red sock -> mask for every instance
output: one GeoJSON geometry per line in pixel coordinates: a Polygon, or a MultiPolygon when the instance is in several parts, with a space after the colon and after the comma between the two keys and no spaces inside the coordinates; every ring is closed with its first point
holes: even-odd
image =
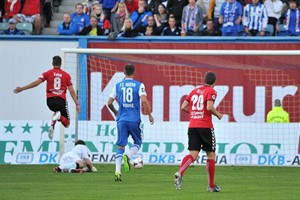
{"type": "Polygon", "coordinates": [[[206,168],[206,169],[208,176],[208,181],[209,187],[214,188],[214,184],[215,186],[214,182],[215,168],[215,160],[213,159],[207,159],[206,168]]]}
{"type": "Polygon", "coordinates": [[[69,127],[70,122],[66,117],[62,116],[61,117],[60,119],[61,123],[65,126],[63,127],[67,127],[65,128],[69,127]]]}
{"type": "Polygon", "coordinates": [[[179,172],[181,175],[182,177],[185,171],[190,165],[194,160],[193,156],[191,155],[186,155],[183,159],[180,166],[179,172]]]}

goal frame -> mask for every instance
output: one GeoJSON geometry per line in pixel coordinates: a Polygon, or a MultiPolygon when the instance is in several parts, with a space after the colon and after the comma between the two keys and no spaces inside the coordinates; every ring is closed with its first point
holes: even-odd
{"type": "MultiPolygon", "coordinates": [[[[215,55],[222,56],[226,55],[235,56],[235,55],[240,56],[272,56],[276,55],[281,56],[287,55],[296,56],[300,56],[300,50],[224,50],[185,50],[163,49],[122,49],[102,48],[104,49],[96,48],[61,48],[63,64],[62,68],[65,69],[66,61],[66,54],[70,53],[81,54],[128,54],[155,55],[159,54],[172,55],[208,55],[212,56],[215,55]]],[[[59,153],[61,158],[64,152],[65,146],[64,140],[66,139],[64,137],[65,133],[64,128],[61,124],[60,130],[59,143],[60,148],[59,153]]],[[[78,138],[78,114],[76,111],[75,122],[75,140],[79,139],[78,138]]],[[[78,90],[79,84],[78,80],[79,74],[79,70],[77,65],[76,70],[76,83],[77,93],[78,95],[78,90]]],[[[79,59],[79,57],[76,58],[79,59]]]]}

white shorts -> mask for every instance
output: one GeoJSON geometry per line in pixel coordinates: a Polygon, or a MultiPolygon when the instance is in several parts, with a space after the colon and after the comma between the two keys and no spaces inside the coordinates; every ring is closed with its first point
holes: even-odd
{"type": "Polygon", "coordinates": [[[27,16],[23,14],[17,14],[17,16],[20,22],[23,23],[25,22],[30,23],[34,23],[34,21],[36,17],[37,16],[40,14],[36,14],[31,16],[27,16]]]}
{"type": "Polygon", "coordinates": [[[81,160],[79,156],[76,153],[72,152],[68,152],[64,154],[59,163],[60,164],[59,168],[63,171],[65,172],[69,172],[72,169],[76,169],[76,161],[77,161],[81,160]]]}

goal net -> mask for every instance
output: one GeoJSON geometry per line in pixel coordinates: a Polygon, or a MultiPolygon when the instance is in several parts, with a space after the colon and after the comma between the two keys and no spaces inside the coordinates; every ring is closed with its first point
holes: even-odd
{"type": "MultiPolygon", "coordinates": [[[[113,115],[109,110],[106,105],[113,86],[124,78],[124,66],[128,63],[135,64],[136,72],[134,78],[145,84],[148,99],[151,103],[155,124],[151,125],[142,110],[142,127],[144,138],[139,154],[147,164],[179,164],[181,160],[188,152],[187,134],[188,124],[188,115],[180,110],[181,103],[190,91],[204,82],[203,78],[206,71],[214,71],[217,76],[216,89],[218,96],[214,105],[225,116],[220,121],[213,117],[213,121],[217,140],[216,163],[222,165],[299,165],[300,141],[300,95],[299,91],[300,85],[300,51],[275,51],[267,50],[263,51],[205,50],[155,50],[133,49],[62,49],[65,67],[66,71],[70,72],[77,89],[81,110],[78,114],[71,108],[72,123],[70,129],[62,129],[60,135],[61,153],[71,148],[76,138],[85,140],[92,154],[91,158],[94,163],[113,163],[115,153],[117,148],[114,144],[116,132],[116,123],[113,115]],[[266,123],[267,112],[272,110],[274,99],[280,99],[284,108],[289,114],[291,123],[278,123],[274,124],[266,123]]],[[[201,152],[195,164],[205,164],[206,160],[205,152],[201,152]]],[[[133,143],[130,137],[129,146],[133,143]]],[[[118,108],[117,102],[114,107],[118,108]]]]}

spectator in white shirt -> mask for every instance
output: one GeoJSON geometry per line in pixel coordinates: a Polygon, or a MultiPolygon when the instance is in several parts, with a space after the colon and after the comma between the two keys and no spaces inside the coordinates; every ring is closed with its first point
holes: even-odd
{"type": "Polygon", "coordinates": [[[283,9],[283,4],[281,0],[265,0],[264,3],[265,6],[267,10],[268,16],[268,24],[272,24],[274,28],[273,35],[275,37],[276,29],[279,30],[277,23],[281,15],[282,7],[283,9]]]}

